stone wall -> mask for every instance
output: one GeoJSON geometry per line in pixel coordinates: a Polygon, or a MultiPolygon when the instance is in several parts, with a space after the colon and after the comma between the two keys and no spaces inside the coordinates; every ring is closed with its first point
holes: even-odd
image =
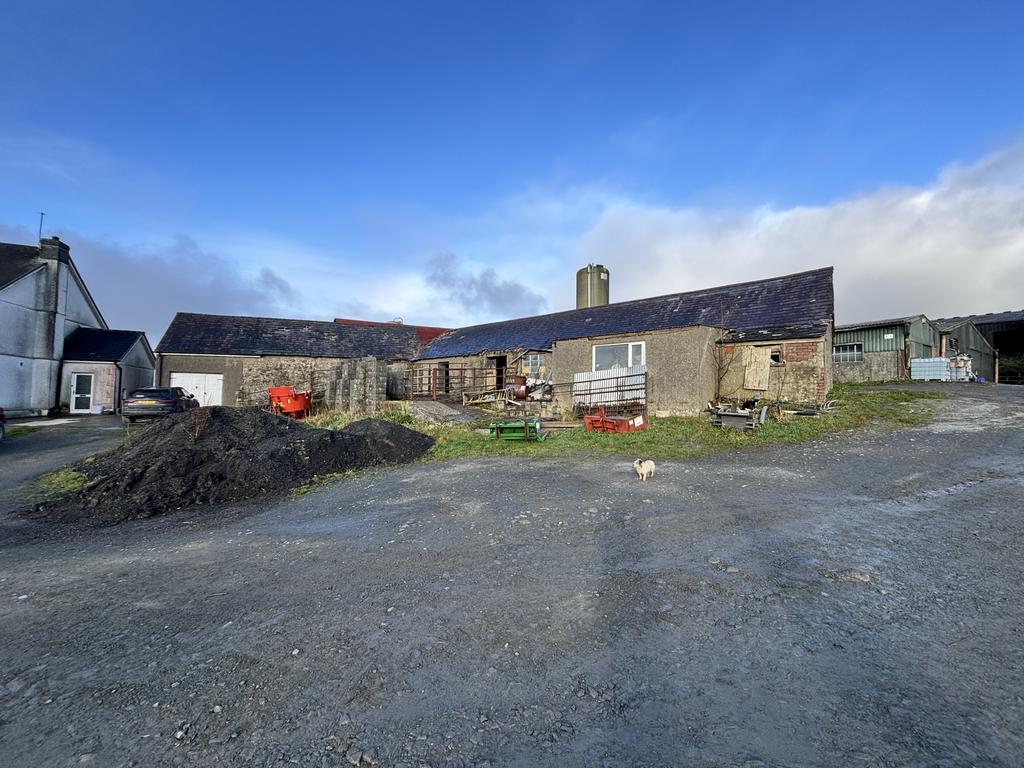
{"type": "Polygon", "coordinates": [[[907,378],[907,374],[900,362],[901,355],[899,351],[885,351],[881,352],[865,352],[863,362],[834,362],[832,366],[833,376],[836,381],[845,382],[891,381],[907,378]]]}
{"type": "Polygon", "coordinates": [[[831,337],[816,339],[789,340],[771,344],[762,343],[726,344],[721,345],[721,382],[719,398],[723,400],[745,400],[757,395],[766,400],[800,403],[823,403],[832,385],[831,350],[831,337]],[[748,347],[767,348],[769,352],[776,351],[780,354],[779,362],[770,362],[766,389],[751,389],[745,387],[747,357],[744,349],[748,347]]]}
{"type": "Polygon", "coordinates": [[[236,394],[237,405],[269,406],[268,388],[274,386],[293,386],[299,391],[311,391],[314,410],[340,410],[364,413],[373,413],[386,398],[388,364],[371,357],[350,359],[291,357],[266,357],[244,360],[242,380],[236,394]]]}

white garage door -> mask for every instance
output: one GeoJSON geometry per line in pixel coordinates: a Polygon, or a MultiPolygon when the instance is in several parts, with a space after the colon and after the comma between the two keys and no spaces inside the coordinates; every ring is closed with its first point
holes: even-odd
{"type": "Polygon", "coordinates": [[[170,378],[170,386],[183,388],[197,399],[202,406],[217,405],[222,405],[223,383],[223,374],[187,373],[172,372],[170,378]]]}

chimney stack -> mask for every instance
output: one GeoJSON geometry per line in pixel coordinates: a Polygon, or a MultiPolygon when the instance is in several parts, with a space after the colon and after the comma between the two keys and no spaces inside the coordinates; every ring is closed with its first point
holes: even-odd
{"type": "Polygon", "coordinates": [[[57,236],[40,239],[40,258],[47,259],[59,262],[68,263],[70,259],[70,249],[68,245],[60,240],[57,236]]]}

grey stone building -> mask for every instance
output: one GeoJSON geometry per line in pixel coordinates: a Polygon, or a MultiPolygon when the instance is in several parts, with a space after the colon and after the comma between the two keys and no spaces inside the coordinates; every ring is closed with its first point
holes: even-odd
{"type": "Polygon", "coordinates": [[[261,405],[267,401],[266,389],[271,386],[291,386],[313,393],[315,405],[357,411],[372,411],[387,395],[388,368],[415,358],[422,344],[416,327],[399,324],[340,322],[184,313],[177,313],[158,345],[158,382],[163,386],[180,386],[196,396],[202,405],[261,405]]]}

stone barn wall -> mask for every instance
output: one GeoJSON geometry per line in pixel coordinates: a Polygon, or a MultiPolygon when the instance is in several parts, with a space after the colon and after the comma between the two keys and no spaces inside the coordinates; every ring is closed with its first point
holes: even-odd
{"type": "Polygon", "coordinates": [[[269,406],[268,388],[272,386],[294,386],[298,391],[312,391],[314,410],[340,410],[364,413],[376,412],[381,402],[387,399],[388,363],[371,357],[350,359],[293,357],[265,357],[244,360],[242,380],[237,392],[238,405],[269,406]]]}
{"type": "Polygon", "coordinates": [[[759,394],[764,400],[800,403],[823,403],[832,386],[831,337],[773,342],[722,343],[722,376],[719,397],[723,400],[745,400],[759,394]],[[756,369],[761,363],[767,366],[767,376],[758,376],[756,369]],[[779,362],[770,361],[772,352],[782,353],[779,362]]]}

